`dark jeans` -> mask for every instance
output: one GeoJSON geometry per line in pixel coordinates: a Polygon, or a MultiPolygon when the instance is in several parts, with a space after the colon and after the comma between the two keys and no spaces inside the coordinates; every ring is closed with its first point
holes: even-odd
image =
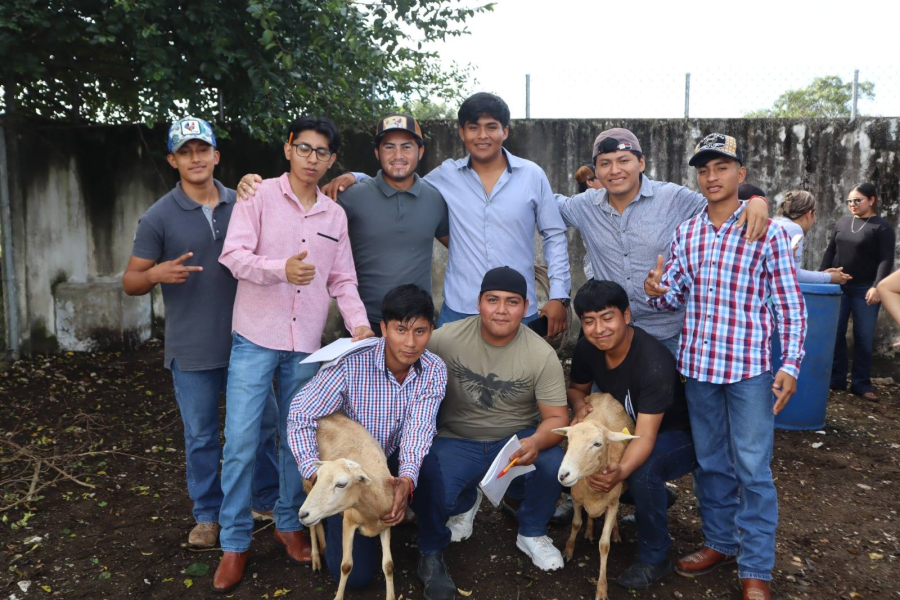
{"type": "MultiPolygon", "coordinates": [[[[379,537],[365,537],[357,531],[354,536],[353,551],[353,569],[348,577],[347,589],[359,589],[369,585],[377,573],[381,571],[381,546],[379,537]]],[[[436,458],[430,454],[423,460],[418,483],[413,495],[412,509],[416,512],[418,526],[434,529],[437,525],[428,520],[442,517],[437,511],[429,510],[430,506],[440,506],[443,501],[443,488],[432,485],[421,477],[421,471],[436,469],[436,458]]],[[[342,538],[342,516],[335,515],[324,520],[326,539],[325,559],[329,571],[336,582],[340,581],[341,574],[340,565],[343,557],[342,538]]],[[[388,460],[388,468],[395,476],[399,469],[398,454],[396,451],[388,460]]],[[[448,530],[447,542],[449,545],[449,534],[448,530]]],[[[441,526],[447,520],[445,516],[441,526]]]]}
{"type": "Polygon", "coordinates": [[[634,504],[639,544],[637,555],[638,560],[644,563],[656,565],[665,561],[672,543],[668,531],[666,482],[677,479],[694,470],[697,464],[691,432],[687,430],[670,430],[658,434],[653,450],[644,464],[631,474],[627,481],[628,489],[622,497],[622,503],[634,504]]]}
{"type": "MultiPolygon", "coordinates": [[[[428,456],[420,471],[419,484],[433,487],[433,494],[443,494],[443,500],[419,507],[414,505],[419,527],[418,544],[421,555],[437,554],[450,544],[451,535],[445,523],[449,517],[466,512],[474,506],[477,496],[477,486],[508,439],[487,442],[439,437],[435,439],[428,456]]],[[[534,465],[536,470],[514,479],[508,490],[510,497],[521,498],[522,502],[516,514],[519,534],[528,537],[544,536],[561,490],[557,477],[564,453],[558,445],[541,451],[534,465]]],[[[536,429],[530,428],[516,433],[520,439],[532,435],[536,429]]]]}
{"type": "Polygon", "coordinates": [[[846,338],[849,320],[852,314],[854,346],[850,391],[855,394],[863,394],[872,391],[871,373],[874,333],[880,303],[871,306],[866,303],[865,296],[872,284],[844,284],[841,300],[830,384],[835,389],[845,389],[848,370],[848,355],[846,338]]]}

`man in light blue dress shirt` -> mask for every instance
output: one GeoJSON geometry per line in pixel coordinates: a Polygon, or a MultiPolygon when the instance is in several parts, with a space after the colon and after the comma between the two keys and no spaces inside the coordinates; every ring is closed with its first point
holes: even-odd
{"type": "MultiPolygon", "coordinates": [[[[555,195],[565,225],[577,228],[582,235],[593,270],[594,279],[614,281],[627,291],[632,310],[632,323],[659,339],[675,356],[684,320],[683,310],[667,313],[654,312],[646,303],[643,282],[649,270],[654,267],[659,256],[666,261],[670,255],[673,233],[681,223],[699,214],[706,206],[704,195],[677,184],[651,180],[644,175],[645,162],[640,143],[631,131],[620,127],[603,131],[594,142],[592,157],[596,176],[604,187],[590,190],[569,198],[561,195],[555,195]]],[[[758,240],[768,229],[768,205],[762,197],[756,197],[747,202],[747,239],[758,240]]]]}
{"type": "MultiPolygon", "coordinates": [[[[444,283],[444,299],[438,326],[477,314],[477,298],[483,276],[489,269],[508,266],[525,275],[528,286],[529,312],[522,321],[527,323],[541,316],[547,316],[549,338],[565,330],[570,288],[570,280],[566,230],[544,170],[534,163],[511,154],[502,145],[509,133],[510,112],[505,102],[493,94],[477,93],[467,99],[458,111],[459,133],[469,153],[466,158],[446,160],[423,178],[442,194],[449,208],[451,241],[444,283]],[[534,228],[540,232],[550,280],[550,301],[538,312],[534,278],[534,228]]],[[[332,197],[367,176],[360,173],[345,173],[321,189],[332,197]]]]}

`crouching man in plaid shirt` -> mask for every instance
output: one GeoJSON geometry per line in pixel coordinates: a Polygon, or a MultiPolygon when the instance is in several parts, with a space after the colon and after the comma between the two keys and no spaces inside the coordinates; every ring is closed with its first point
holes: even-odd
{"type": "MultiPolygon", "coordinates": [[[[387,293],[383,299],[381,329],[383,338],[376,344],[346,356],[334,365],[319,372],[293,399],[288,419],[288,441],[303,478],[315,481],[318,456],[316,433],[318,419],[339,411],[363,425],[383,447],[393,477],[394,501],[391,512],[382,517],[383,522],[395,525],[403,520],[409,498],[415,488],[413,506],[421,520],[429,518],[430,512],[417,507],[443,502],[443,489],[426,484],[416,487],[423,461],[437,460],[428,454],[436,431],[436,416],[446,390],[447,370],[443,360],[425,349],[434,330],[434,306],[430,295],[416,285],[408,284],[397,287],[387,293]]],[[[381,569],[380,542],[378,537],[368,538],[357,532],[353,544],[353,569],[347,582],[348,590],[367,586],[381,569]]],[[[325,520],[326,538],[326,563],[335,581],[340,581],[342,554],[342,515],[335,515],[325,520]]]]}
{"type": "Polygon", "coordinates": [[[644,283],[650,305],[657,310],[675,311],[687,305],[678,358],[679,371],[686,377],[686,396],[699,468],[694,473],[703,521],[704,548],[677,561],[676,572],[689,577],[705,574],[716,567],[737,560],[744,600],[770,600],[769,582],[774,564],[777,498],[770,465],[773,450],[774,416],[784,407],[796,389],[806,327],[806,310],[795,274],[788,235],[780,227],[770,227],[764,238],[750,244],[737,224],[744,208],[738,198],[738,186],[745,178],[742,155],[734,137],[712,133],[699,142],[689,164],[697,168],[699,187],[709,203],[703,212],[679,226],[673,240],[671,257],[663,270],[662,256],[644,283]],[[772,379],[769,341],[776,324],[781,338],[783,366],[772,379]]]}

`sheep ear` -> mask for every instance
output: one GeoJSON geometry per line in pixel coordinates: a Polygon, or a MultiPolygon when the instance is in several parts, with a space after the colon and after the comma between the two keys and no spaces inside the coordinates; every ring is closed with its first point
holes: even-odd
{"type": "Polygon", "coordinates": [[[562,427],[564,428],[559,428],[552,430],[552,433],[562,436],[567,437],[568,432],[570,428],[571,427],[562,427]]]}
{"type": "Polygon", "coordinates": [[[356,476],[357,482],[362,484],[369,485],[371,484],[371,480],[364,472],[360,471],[356,476]]]}
{"type": "Polygon", "coordinates": [[[344,460],[346,467],[353,469],[360,469],[361,467],[358,463],[350,459],[345,459],[342,460],[344,460]]]}
{"type": "Polygon", "coordinates": [[[320,460],[318,460],[313,462],[313,467],[314,465],[317,469],[318,468],[325,464],[325,462],[320,460]]]}
{"type": "Polygon", "coordinates": [[[621,432],[609,432],[607,435],[607,439],[611,442],[621,442],[634,439],[638,439],[640,436],[629,435],[621,432]]]}

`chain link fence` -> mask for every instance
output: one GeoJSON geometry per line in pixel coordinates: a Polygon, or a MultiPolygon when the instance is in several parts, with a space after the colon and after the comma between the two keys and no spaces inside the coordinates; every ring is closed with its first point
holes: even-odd
{"type": "Polygon", "coordinates": [[[583,69],[564,68],[550,72],[537,71],[512,73],[502,79],[482,82],[481,88],[496,91],[509,102],[514,118],[684,118],[800,117],[851,118],[855,115],[886,117],[900,116],[900,66],[865,66],[745,68],[737,60],[733,69],[725,67],[684,70],[674,68],[642,67],[638,69],[606,69],[587,62],[583,69]],[[510,97],[512,88],[518,92],[510,97]]]}

